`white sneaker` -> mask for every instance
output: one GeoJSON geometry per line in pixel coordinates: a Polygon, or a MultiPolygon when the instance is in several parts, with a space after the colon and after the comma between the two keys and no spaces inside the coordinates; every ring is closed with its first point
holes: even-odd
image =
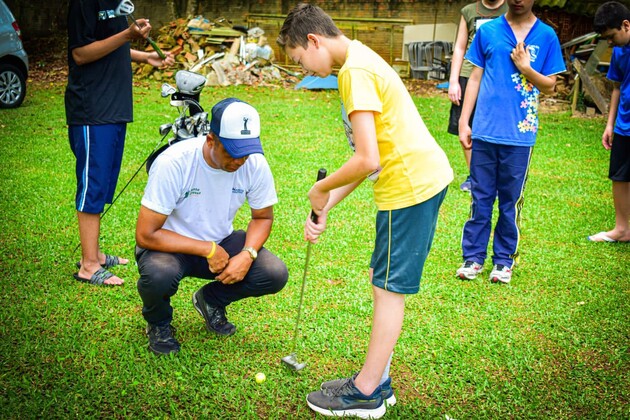
{"type": "Polygon", "coordinates": [[[493,265],[493,269],[490,275],[490,281],[493,283],[498,283],[498,282],[506,284],[510,283],[511,278],[512,274],[512,270],[506,266],[499,264],[493,265]]]}
{"type": "Polygon", "coordinates": [[[483,271],[483,265],[477,263],[472,261],[465,261],[462,265],[456,272],[456,276],[463,280],[472,280],[476,278],[478,274],[483,271]]]}

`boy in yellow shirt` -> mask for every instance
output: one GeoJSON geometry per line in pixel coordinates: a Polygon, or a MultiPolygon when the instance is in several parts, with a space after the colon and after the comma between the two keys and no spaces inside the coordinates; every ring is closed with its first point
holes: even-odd
{"type": "Polygon", "coordinates": [[[375,202],[378,208],[376,219],[376,238],[370,266],[370,275],[374,297],[373,325],[365,362],[361,370],[352,377],[323,383],[321,390],[310,393],[306,401],[313,410],[325,415],[349,415],[378,418],[386,412],[384,400],[391,404],[396,403],[388,373],[392,353],[401,331],[404,315],[405,295],[418,293],[423,267],[432,243],[439,210],[449,184],[453,179],[453,173],[445,154],[428,131],[411,97],[399,76],[378,54],[358,41],[347,38],[321,8],[308,4],[299,4],[287,16],[277,41],[291,59],[310,73],[322,77],[330,76],[334,66],[339,66],[338,82],[347,134],[354,153],[339,169],[314,185],[308,193],[312,209],[318,216],[317,223],[307,218],[305,226],[305,239],[314,243],[325,229],[328,212],[367,178],[373,182],[375,202]]]}

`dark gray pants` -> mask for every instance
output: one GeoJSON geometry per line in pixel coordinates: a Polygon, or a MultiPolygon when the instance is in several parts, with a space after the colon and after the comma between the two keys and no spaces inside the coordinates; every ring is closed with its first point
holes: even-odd
{"type": "MultiPolygon", "coordinates": [[[[176,294],[181,280],[185,277],[194,277],[211,280],[215,278],[215,274],[210,272],[206,258],[184,254],[174,254],[148,250],[136,246],[136,259],[140,276],[137,283],[138,291],[143,302],[142,314],[147,322],[154,324],[172,321],[173,308],[170,304],[170,298],[176,294]]],[[[244,298],[261,296],[276,293],[284,287],[288,279],[288,271],[286,266],[279,258],[263,247],[259,252],[249,271],[242,281],[229,285],[225,285],[217,281],[210,282],[203,287],[204,298],[210,304],[226,307],[231,303],[244,298]]],[[[231,257],[241,252],[245,242],[245,232],[239,229],[219,243],[231,257]]]]}

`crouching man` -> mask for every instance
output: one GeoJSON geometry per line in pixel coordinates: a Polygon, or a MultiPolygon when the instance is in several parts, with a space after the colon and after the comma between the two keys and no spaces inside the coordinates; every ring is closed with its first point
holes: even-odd
{"type": "Polygon", "coordinates": [[[211,280],[194,294],[191,302],[204,319],[207,330],[226,337],[235,333],[236,327],[226,319],[226,307],[231,303],[244,298],[276,293],[284,287],[289,276],[286,265],[263,246],[270,234],[273,221],[273,205],[278,203],[272,173],[264,156],[260,140],[260,119],[258,113],[252,106],[235,98],[228,98],[216,104],[212,110],[211,133],[204,137],[182,141],[166,149],[152,164],[138,217],[136,232],[136,258],[140,275],[137,286],[143,305],[142,314],[148,324],[146,329],[150,350],[157,354],[177,353],[180,348],[172,325],[173,311],[170,300],[177,292],[181,280],[187,276],[211,280]],[[246,231],[233,229],[234,216],[246,199],[251,209],[251,218],[246,231]]]}

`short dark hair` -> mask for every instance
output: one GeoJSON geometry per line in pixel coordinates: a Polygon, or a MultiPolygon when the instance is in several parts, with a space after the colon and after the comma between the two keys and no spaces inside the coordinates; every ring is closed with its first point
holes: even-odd
{"type": "Polygon", "coordinates": [[[299,46],[306,48],[308,45],[307,35],[311,33],[331,38],[343,35],[341,31],[335,24],[330,16],[323,11],[320,7],[306,3],[300,3],[289,12],[280,31],[276,41],[279,46],[283,48],[287,47],[292,48],[299,46]]]}
{"type": "Polygon", "coordinates": [[[600,5],[595,14],[593,26],[595,31],[601,34],[602,33],[610,29],[621,29],[622,23],[625,20],[630,21],[630,10],[624,5],[616,1],[610,1],[600,5]]]}

